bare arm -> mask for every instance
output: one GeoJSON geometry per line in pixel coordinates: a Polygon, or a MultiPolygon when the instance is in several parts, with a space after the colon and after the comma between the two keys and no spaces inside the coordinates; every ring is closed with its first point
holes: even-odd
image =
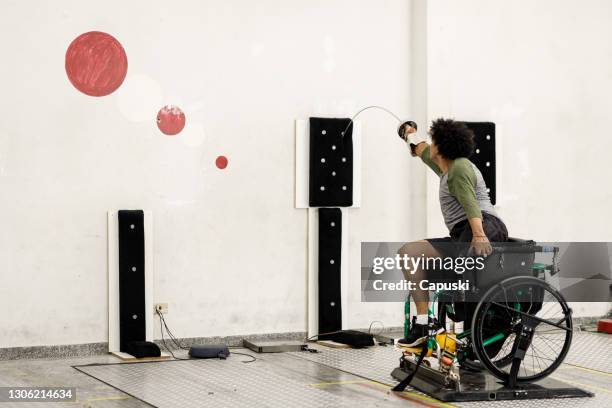
{"type": "Polygon", "coordinates": [[[484,231],[481,218],[475,218],[470,218],[468,221],[470,225],[472,232],[473,237],[484,236],[486,237],[486,235],[484,231]]]}
{"type": "Polygon", "coordinates": [[[492,252],[492,248],[488,239],[484,231],[482,222],[482,218],[469,218],[468,221],[470,225],[472,232],[472,237],[471,246],[474,250],[475,255],[480,256],[487,256],[492,252]]]}

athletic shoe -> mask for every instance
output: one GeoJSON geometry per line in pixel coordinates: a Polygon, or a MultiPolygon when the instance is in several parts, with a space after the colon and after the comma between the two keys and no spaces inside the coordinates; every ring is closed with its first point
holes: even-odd
{"type": "Polygon", "coordinates": [[[429,329],[429,325],[420,324],[416,323],[416,316],[414,316],[412,323],[410,326],[410,332],[406,338],[399,339],[397,344],[403,347],[414,347],[421,344],[425,341],[428,334],[429,329]]]}

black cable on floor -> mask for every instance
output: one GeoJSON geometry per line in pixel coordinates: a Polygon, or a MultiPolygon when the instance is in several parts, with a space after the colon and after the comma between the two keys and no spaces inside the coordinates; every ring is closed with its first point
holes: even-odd
{"type": "Polygon", "coordinates": [[[247,361],[242,361],[242,363],[251,363],[256,361],[258,359],[254,356],[249,354],[237,352],[233,352],[230,354],[243,355],[241,356],[246,356],[251,358],[251,360],[247,361]]]}
{"type": "MultiPolygon", "coordinates": [[[[375,321],[371,322],[367,333],[369,334],[378,335],[384,332],[385,328],[384,324],[380,321],[375,321]],[[378,333],[374,334],[372,332],[372,326],[376,323],[380,323],[381,327],[381,329],[378,333]]],[[[317,341],[319,336],[335,334],[342,332],[344,330],[338,330],[336,331],[316,334],[305,339],[306,342],[315,341],[317,341]],[[317,340],[313,339],[317,338],[317,340]]]]}
{"type": "Polygon", "coordinates": [[[314,338],[319,338],[317,337],[325,335],[336,334],[342,332],[342,330],[338,330],[336,331],[316,334],[305,339],[306,342],[313,341],[315,341],[314,338]]]}

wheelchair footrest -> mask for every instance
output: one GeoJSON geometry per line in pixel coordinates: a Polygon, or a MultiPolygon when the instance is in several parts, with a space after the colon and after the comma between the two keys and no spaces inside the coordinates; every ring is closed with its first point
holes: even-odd
{"type": "MultiPolygon", "coordinates": [[[[544,399],[578,397],[594,397],[592,393],[573,387],[566,383],[550,378],[545,378],[534,383],[520,384],[515,388],[509,388],[489,373],[485,371],[479,372],[460,370],[460,380],[456,381],[449,379],[437,370],[422,365],[413,379],[410,386],[440,401],[453,402],[534,399],[544,399]]],[[[406,359],[406,367],[396,367],[391,374],[396,380],[401,381],[414,369],[414,362],[406,359]]]]}

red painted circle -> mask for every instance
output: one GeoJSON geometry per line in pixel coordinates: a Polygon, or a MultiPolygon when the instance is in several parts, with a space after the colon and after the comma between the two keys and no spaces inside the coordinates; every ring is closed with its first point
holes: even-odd
{"type": "Polygon", "coordinates": [[[72,41],[66,52],[65,63],[66,72],[71,83],[80,91],[91,96],[105,96],[115,91],[123,82],[127,73],[128,62],[124,48],[113,36],[102,32],[93,31],[82,34],[72,41]]]}
{"type": "Polygon", "coordinates": [[[160,109],[157,116],[157,126],[164,134],[169,135],[175,135],[182,131],[185,125],[186,120],[185,115],[180,108],[172,105],[167,105],[160,109]]]}
{"type": "Polygon", "coordinates": [[[228,159],[224,156],[218,156],[216,159],[215,163],[218,168],[220,169],[224,169],[227,167],[228,163],[228,159]]]}

